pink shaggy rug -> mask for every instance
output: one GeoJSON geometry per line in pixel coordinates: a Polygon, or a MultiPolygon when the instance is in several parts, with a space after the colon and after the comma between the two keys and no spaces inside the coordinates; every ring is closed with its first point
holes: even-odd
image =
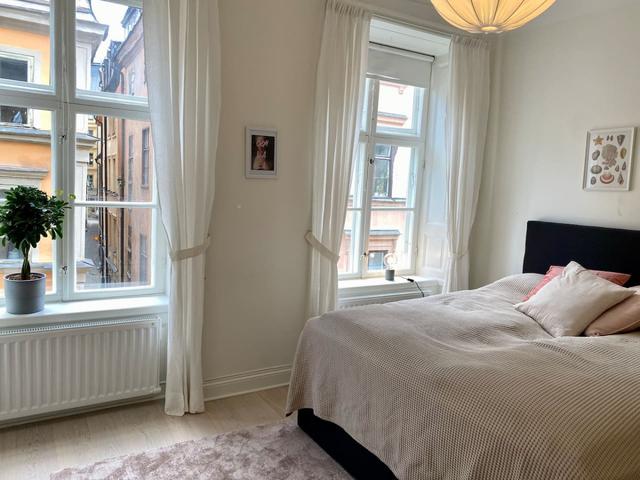
{"type": "Polygon", "coordinates": [[[223,434],[195,441],[189,441],[135,455],[129,455],[102,461],[90,466],[78,468],[68,468],[51,475],[51,480],[94,480],[98,479],[125,480],[151,479],[155,480],[182,479],[248,480],[253,479],[296,480],[346,480],[352,478],[304,433],[294,424],[282,423],[223,434]]]}

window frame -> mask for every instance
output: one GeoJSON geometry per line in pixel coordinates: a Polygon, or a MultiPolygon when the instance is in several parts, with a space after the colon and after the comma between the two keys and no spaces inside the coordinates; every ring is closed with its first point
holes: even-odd
{"type": "MultiPolygon", "coordinates": [[[[14,48],[6,46],[2,46],[0,49],[0,59],[6,59],[22,61],[27,64],[27,79],[24,81],[12,80],[3,78],[1,82],[9,84],[16,81],[20,84],[26,83],[28,84],[35,82],[34,73],[34,67],[36,63],[36,54],[30,54],[22,49],[14,48]]],[[[10,126],[16,125],[26,127],[34,127],[34,118],[33,111],[27,108],[27,114],[26,122],[22,124],[18,124],[13,122],[2,122],[0,119],[0,124],[10,126]]],[[[2,107],[6,106],[3,102],[2,107]]]]}
{"type": "Polygon", "coordinates": [[[151,133],[149,128],[143,128],[141,132],[141,188],[149,188],[149,183],[150,171],[149,166],[150,144],[150,137],[151,133]],[[145,143],[145,137],[146,139],[146,146],[145,143]]]}
{"type": "MultiPolygon", "coordinates": [[[[161,228],[156,184],[154,175],[152,202],[134,202],[74,201],[65,218],[63,239],[54,242],[52,248],[53,258],[51,274],[53,293],[47,293],[47,301],[72,301],[104,298],[155,295],[165,292],[167,256],[166,244],[161,228]],[[119,287],[76,290],[75,232],[75,208],[142,208],[152,210],[152,219],[147,253],[151,256],[150,284],[146,286],[119,287]]],[[[0,105],[51,111],[51,179],[52,191],[62,190],[67,193],[75,193],[76,114],[99,115],[150,122],[150,116],[147,98],[127,95],[76,89],[76,1],[50,0],[50,81],[48,85],[7,80],[0,80],[0,105]]],[[[107,0],[115,3],[142,9],[141,0],[107,0]]],[[[4,305],[3,295],[0,299],[0,305],[4,305]]]]}
{"type": "Polygon", "coordinates": [[[127,197],[129,200],[132,198],[133,188],[133,172],[135,156],[134,154],[135,150],[135,139],[133,134],[129,134],[127,141],[128,154],[127,155],[127,197]]]}
{"type": "Polygon", "coordinates": [[[365,91],[363,97],[362,115],[366,116],[359,122],[359,148],[354,163],[352,177],[361,173],[363,185],[355,185],[354,192],[361,197],[352,199],[354,207],[346,209],[350,211],[360,211],[359,232],[351,232],[352,239],[357,236],[357,243],[354,247],[354,254],[360,252],[356,261],[357,268],[355,272],[338,274],[340,280],[375,278],[384,277],[384,269],[370,271],[368,267],[368,247],[372,209],[372,195],[375,177],[375,153],[376,145],[388,145],[392,147],[411,147],[415,156],[415,193],[414,206],[405,208],[389,208],[384,210],[397,211],[412,211],[414,217],[412,222],[410,267],[396,270],[397,275],[415,275],[419,249],[418,242],[419,238],[418,231],[420,213],[422,204],[424,174],[426,163],[426,151],[428,111],[430,90],[427,86],[421,95],[422,113],[417,120],[420,126],[417,135],[405,132],[393,132],[383,129],[379,130],[377,126],[378,105],[380,88],[380,82],[388,82],[388,79],[382,79],[372,75],[366,75],[365,91]]]}

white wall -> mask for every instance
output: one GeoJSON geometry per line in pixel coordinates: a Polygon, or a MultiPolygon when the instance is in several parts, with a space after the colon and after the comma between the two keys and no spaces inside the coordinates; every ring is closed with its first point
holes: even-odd
{"type": "MultiPolygon", "coordinates": [[[[216,196],[211,233],[213,242],[207,257],[206,310],[203,345],[203,370],[206,396],[211,397],[287,382],[298,336],[304,324],[308,261],[308,248],[303,237],[310,225],[310,136],[315,86],[315,72],[319,53],[324,4],[323,0],[220,0],[220,12],[222,35],[223,75],[220,141],[217,162],[216,196]],[[278,128],[279,138],[279,178],[275,180],[245,180],[244,175],[244,129],[246,125],[278,128]]],[[[419,23],[436,20],[436,14],[429,4],[408,0],[369,0],[375,4],[419,23]]]]}
{"type": "Polygon", "coordinates": [[[502,73],[496,80],[500,94],[494,97],[489,139],[478,218],[472,241],[472,286],[479,286],[508,274],[521,271],[526,221],[536,219],[640,229],[640,162],[636,157],[631,193],[586,192],[581,189],[587,130],[599,127],[640,126],[640,57],[637,52],[640,41],[640,2],[617,3],[587,15],[558,22],[539,22],[502,37],[496,66],[502,73]]]}

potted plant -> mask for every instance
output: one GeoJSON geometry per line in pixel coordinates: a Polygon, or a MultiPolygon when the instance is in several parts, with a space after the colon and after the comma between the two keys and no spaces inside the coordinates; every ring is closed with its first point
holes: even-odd
{"type": "Polygon", "coordinates": [[[0,236],[3,247],[10,241],[21,253],[23,258],[22,268],[20,273],[9,274],[4,277],[4,284],[6,307],[7,313],[20,314],[34,313],[43,309],[46,289],[46,274],[32,273],[29,258],[31,248],[36,248],[42,238],[49,236],[54,240],[62,236],[62,228],[65,214],[65,210],[69,208],[69,204],[57,196],[51,196],[35,187],[17,186],[9,190],[6,194],[6,201],[0,205],[0,236]]]}

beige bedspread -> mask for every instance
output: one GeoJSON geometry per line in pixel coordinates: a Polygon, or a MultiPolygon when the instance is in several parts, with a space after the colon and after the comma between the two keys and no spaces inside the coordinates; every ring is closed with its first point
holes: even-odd
{"type": "Polygon", "coordinates": [[[310,320],[301,335],[292,376],[287,412],[312,407],[317,416],[340,425],[354,438],[386,463],[399,479],[442,479],[461,480],[574,479],[578,480],[640,479],[640,333],[598,338],[552,338],[531,319],[512,308],[541,276],[531,274],[509,277],[478,290],[390,304],[338,311],[310,320]]]}

